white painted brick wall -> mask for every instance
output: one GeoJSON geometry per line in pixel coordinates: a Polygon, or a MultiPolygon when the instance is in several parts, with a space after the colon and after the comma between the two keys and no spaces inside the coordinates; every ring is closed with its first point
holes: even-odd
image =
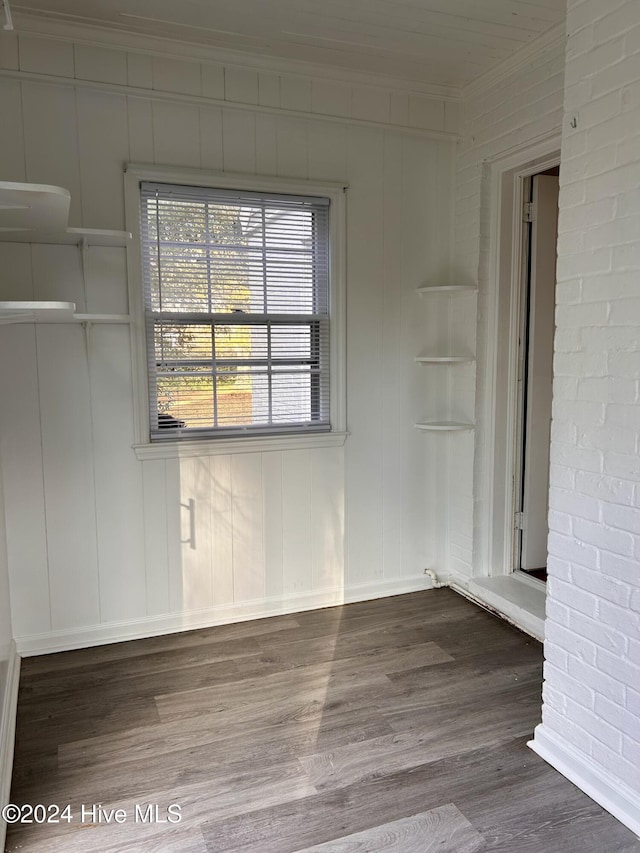
{"type": "MultiPolygon", "coordinates": [[[[562,117],[563,91],[564,45],[559,42],[535,56],[526,64],[495,84],[483,85],[481,81],[468,90],[463,138],[459,144],[456,177],[455,264],[454,270],[456,281],[479,283],[478,301],[457,299],[452,306],[452,349],[476,349],[476,364],[483,364],[487,330],[488,258],[489,252],[488,225],[491,215],[484,168],[486,160],[498,157],[517,145],[524,145],[554,130],[560,133],[562,117]]],[[[451,453],[449,477],[450,503],[454,511],[450,519],[450,544],[449,567],[464,576],[470,576],[477,543],[473,527],[474,503],[480,496],[474,492],[474,448],[472,444],[464,445],[454,437],[455,447],[451,453]]],[[[464,373],[456,368],[451,375],[452,408],[461,409],[469,418],[482,409],[482,397],[487,392],[483,373],[479,371],[476,387],[469,384],[464,373]]],[[[476,423],[476,443],[482,434],[483,423],[476,423]]]]}
{"type": "Polygon", "coordinates": [[[640,276],[640,22],[638,0],[569,0],[566,81],[559,226],[558,293],[550,506],[552,518],[563,517],[549,538],[549,571],[543,727],[569,742],[595,773],[602,772],[640,801],[640,310],[638,284],[640,276]]]}

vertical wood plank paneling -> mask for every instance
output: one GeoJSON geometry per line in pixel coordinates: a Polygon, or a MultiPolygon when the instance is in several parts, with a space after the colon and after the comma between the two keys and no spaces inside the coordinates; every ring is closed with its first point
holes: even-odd
{"type": "Polygon", "coordinates": [[[52,75],[70,78],[74,76],[74,59],[73,44],[66,41],[49,39],[19,34],[19,50],[20,70],[27,72],[52,75]]]}
{"type": "Polygon", "coordinates": [[[33,282],[31,262],[31,248],[29,244],[11,243],[0,243],[0,269],[2,273],[0,277],[0,300],[27,300],[33,298],[33,282]]]}
{"type": "Polygon", "coordinates": [[[153,77],[152,58],[150,55],[132,52],[127,52],[127,73],[129,86],[137,88],[147,88],[151,89],[153,84],[153,77]]]}
{"type": "Polygon", "coordinates": [[[212,597],[214,606],[234,603],[233,527],[233,516],[231,470],[231,457],[227,455],[210,457],[211,495],[212,597]]]}
{"type": "Polygon", "coordinates": [[[90,45],[74,44],[75,74],[76,78],[81,79],[125,85],[127,84],[127,55],[125,51],[112,49],[90,45]]]}
{"type": "Polygon", "coordinates": [[[229,171],[256,173],[256,118],[254,114],[250,113],[224,109],[223,114],[223,148],[224,170],[229,171]]]}
{"type": "Polygon", "coordinates": [[[251,69],[229,66],[225,66],[225,99],[232,102],[251,104],[258,104],[258,72],[251,69]]]}
{"type": "Polygon", "coordinates": [[[212,559],[211,490],[209,460],[206,456],[180,460],[180,473],[182,520],[182,550],[183,607],[187,610],[194,610],[212,606],[212,559]]]}
{"type": "MultiPolygon", "coordinates": [[[[413,356],[421,347],[442,342],[414,288],[442,264],[450,225],[443,215],[450,188],[447,145],[366,128],[216,107],[94,92],[23,82],[23,116],[19,84],[0,80],[0,105],[11,120],[0,125],[0,141],[10,178],[63,185],[72,192],[72,224],[111,228],[122,227],[122,162],[131,161],[348,182],[348,416],[351,435],[345,448],[136,463],[132,460],[130,358],[125,328],[93,328],[89,371],[83,331],[80,327],[39,327],[45,490],[38,454],[39,424],[34,343],[22,346],[26,367],[15,374],[11,393],[16,396],[25,382],[30,392],[17,403],[17,426],[5,421],[2,451],[11,446],[21,459],[30,453],[20,507],[33,503],[41,526],[30,542],[27,526],[10,506],[8,536],[15,564],[30,563],[29,585],[38,584],[46,568],[44,506],[52,513],[49,535],[54,629],[162,614],[363,583],[419,572],[437,534],[437,443],[413,430],[417,402],[443,389],[425,370],[414,369],[413,356]],[[189,546],[189,499],[195,500],[196,549],[189,546]],[[348,537],[349,571],[345,577],[345,541],[348,537]]],[[[158,58],[128,53],[126,68],[128,83],[256,104],[377,121],[409,121],[407,94],[287,76],[232,68],[224,78],[221,67],[158,58]]],[[[78,249],[58,246],[3,247],[6,297],[70,299],[81,309],[123,314],[127,309],[123,252],[118,249],[90,249],[84,293],[78,249]]],[[[83,78],[122,82],[122,56],[115,51],[77,46],[75,68],[83,78]]],[[[49,630],[49,597],[38,599],[24,582],[18,608],[23,634],[49,630]]],[[[431,121],[428,102],[412,102],[414,121],[431,121]]],[[[67,62],[66,52],[28,62],[67,62]]],[[[13,484],[21,475],[8,464],[13,484]]]]}
{"type": "Polygon", "coordinates": [[[383,131],[349,127],[348,132],[348,159],[349,181],[347,239],[348,243],[347,336],[349,343],[347,370],[349,426],[351,433],[347,449],[347,467],[348,579],[350,584],[374,580],[382,576],[382,463],[380,457],[382,430],[382,341],[383,318],[382,310],[383,242],[383,131]]]}
{"type": "Polygon", "coordinates": [[[281,76],[281,108],[304,112],[311,112],[311,79],[302,77],[281,76]]]}
{"type": "Polygon", "coordinates": [[[200,167],[200,132],[198,107],[191,104],[154,100],[152,104],[154,149],[154,163],[159,164],[178,165],[190,167],[200,167]]]}
{"type": "Polygon", "coordinates": [[[289,594],[311,591],[313,582],[310,544],[311,540],[311,450],[296,450],[283,453],[282,468],[282,489],[283,499],[282,520],[284,593],[289,594]]]}
{"type": "Polygon", "coordinates": [[[267,598],[279,597],[283,594],[284,586],[283,563],[283,452],[270,452],[262,454],[263,497],[264,515],[265,560],[265,590],[267,598]]]}
{"type": "Polygon", "coordinates": [[[312,589],[343,588],[345,584],[344,565],[344,448],[324,448],[311,451],[311,533],[310,546],[312,562],[312,589]]]}
{"type": "Polygon", "coordinates": [[[277,124],[277,145],[278,175],[285,177],[291,177],[306,178],[308,173],[307,150],[307,122],[299,119],[279,118],[277,124]]]}
{"type": "Polygon", "coordinates": [[[218,108],[200,108],[201,164],[203,169],[223,170],[223,164],[222,110],[218,108]]]}
{"type": "Polygon", "coordinates": [[[153,117],[151,100],[128,96],[127,101],[129,144],[129,158],[130,162],[147,163],[152,163],[154,159],[153,128],[153,117]]]}
{"type": "Polygon", "coordinates": [[[277,107],[281,106],[280,82],[280,78],[278,74],[270,72],[260,72],[258,79],[258,96],[260,106],[277,107]]]}
{"type": "Polygon", "coordinates": [[[0,123],[0,152],[2,152],[2,179],[9,181],[25,181],[25,159],[21,94],[21,85],[18,81],[8,80],[0,80],[0,115],[2,119],[0,123]]]}
{"type": "Polygon", "coordinates": [[[129,149],[126,97],[99,92],[79,90],[77,94],[77,109],[79,156],[82,197],[83,225],[87,227],[124,230],[124,207],[123,166],[127,160],[129,149]],[[100,168],[96,170],[95,163],[100,162],[100,168]]]}
{"type": "Polygon", "coordinates": [[[2,454],[8,563],[10,571],[13,629],[16,637],[45,632],[51,629],[49,576],[47,548],[47,522],[45,505],[38,383],[38,368],[36,358],[35,329],[33,325],[4,326],[0,335],[0,363],[5,366],[0,372],[0,398],[3,404],[0,419],[0,449],[2,454]],[[18,365],[20,369],[7,369],[18,365]]]}
{"type": "Polygon", "coordinates": [[[58,325],[40,325],[36,329],[40,384],[41,418],[50,578],[52,626],[54,630],[97,624],[101,620],[99,594],[94,467],[95,462],[91,418],[91,399],[84,330],[81,326],[58,325]]]}
{"type": "Polygon", "coordinates": [[[392,123],[400,125],[407,125],[409,121],[409,97],[408,92],[392,91],[390,101],[390,119],[392,123]]]}
{"type": "Polygon", "coordinates": [[[126,249],[119,247],[110,247],[90,246],[86,254],[85,267],[85,299],[88,313],[128,314],[128,299],[126,257],[126,249]]]}
{"type": "Polygon", "coordinates": [[[18,70],[19,66],[18,34],[14,31],[7,31],[3,30],[0,34],[0,67],[5,69],[18,70]]]}
{"type": "Polygon", "coordinates": [[[69,245],[33,244],[31,248],[32,256],[33,280],[33,288],[34,298],[38,300],[61,300],[74,302],[79,312],[86,311],[86,300],[79,247],[69,245]]]}
{"type": "Polygon", "coordinates": [[[82,223],[80,174],[78,153],[75,92],[72,88],[50,86],[26,81],[22,83],[26,169],[26,177],[28,182],[58,185],[71,192],[70,225],[79,227],[82,223]]]}
{"type": "Polygon", "coordinates": [[[99,559],[101,618],[106,622],[140,618],[146,615],[146,596],[144,544],[143,498],[141,468],[131,449],[134,439],[130,341],[128,328],[124,326],[96,326],[87,327],[91,394],[96,500],[97,538],[99,559]]]}
{"type": "Polygon", "coordinates": [[[385,123],[390,121],[390,93],[379,88],[365,87],[353,87],[352,94],[352,114],[354,118],[385,123]]]}
{"type": "Polygon", "coordinates": [[[153,89],[161,91],[195,95],[200,95],[202,91],[201,69],[199,63],[166,57],[154,56],[152,61],[153,75],[153,89]]]}
{"type": "Polygon", "coordinates": [[[167,506],[165,464],[163,460],[150,460],[141,463],[143,482],[143,504],[145,551],[146,601],[147,616],[154,616],[170,612],[168,552],[167,541],[167,506]]]}
{"type": "Polygon", "coordinates": [[[433,563],[433,548],[434,523],[432,511],[438,479],[438,458],[442,450],[434,440],[442,436],[425,435],[411,426],[415,419],[417,401],[421,412],[428,412],[433,401],[441,401],[445,390],[446,375],[439,366],[430,367],[412,363],[415,352],[445,352],[447,332],[436,325],[436,318],[416,289],[437,271],[439,254],[436,218],[440,213],[434,203],[437,198],[437,163],[433,145],[416,138],[405,137],[403,141],[402,168],[402,242],[403,259],[402,322],[403,334],[399,359],[408,368],[401,409],[401,429],[404,433],[402,461],[402,493],[401,566],[402,574],[414,576],[433,563]]]}
{"type": "MultiPolygon", "coordinates": [[[[382,529],[383,551],[383,571],[386,579],[400,575],[402,491],[402,455],[407,436],[414,422],[401,407],[401,390],[405,380],[401,347],[403,332],[401,318],[403,275],[403,254],[402,137],[392,133],[384,133],[384,157],[383,190],[384,195],[383,248],[384,277],[382,300],[383,317],[382,332],[383,359],[382,370],[382,467],[383,525],[382,529]]],[[[416,400],[416,412],[419,404],[416,400]]]]}
{"type": "Polygon", "coordinates": [[[275,116],[256,114],[256,170],[259,175],[276,175],[278,171],[278,152],[277,129],[277,120],[275,116]]]}
{"type": "Polygon", "coordinates": [[[265,594],[265,571],[264,548],[262,470],[260,453],[251,453],[231,456],[232,513],[233,525],[233,555],[234,601],[238,602],[262,599],[265,594]]]}
{"type": "Polygon", "coordinates": [[[170,611],[174,613],[184,611],[182,552],[182,541],[185,536],[184,531],[188,529],[183,520],[184,513],[182,503],[180,465],[180,459],[166,459],[165,464],[165,470],[167,505],[166,527],[169,581],[169,603],[170,611]]]}
{"type": "Polygon", "coordinates": [[[312,112],[329,115],[348,117],[351,113],[351,87],[347,84],[319,78],[312,81],[312,112]]]}
{"type": "Polygon", "coordinates": [[[202,93],[204,97],[219,100],[224,100],[224,66],[207,63],[201,63],[202,89],[202,93]]]}
{"type": "Polygon", "coordinates": [[[310,179],[333,181],[345,180],[347,175],[346,161],[347,157],[347,136],[345,127],[334,123],[312,122],[308,123],[308,175],[310,179]]]}

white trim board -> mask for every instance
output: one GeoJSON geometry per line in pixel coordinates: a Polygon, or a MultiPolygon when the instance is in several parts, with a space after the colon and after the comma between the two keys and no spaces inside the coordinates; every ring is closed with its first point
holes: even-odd
{"type": "Polygon", "coordinates": [[[536,727],[533,739],[526,744],[538,755],[633,832],[640,837],[640,796],[580,753],[572,746],[542,724],[536,727]]]}
{"type": "Polygon", "coordinates": [[[520,579],[517,573],[505,576],[474,578],[465,578],[457,573],[451,573],[448,580],[452,589],[477,604],[494,613],[541,642],[544,642],[545,608],[546,591],[542,585],[538,586],[527,579],[520,579]]]}
{"type": "MultiPolygon", "coordinates": [[[[1,711],[0,726],[0,805],[6,804],[9,800],[10,793],[14,751],[16,718],[20,669],[20,658],[17,652],[16,645],[13,641],[11,644],[7,670],[7,678],[1,711]]],[[[4,845],[6,830],[6,823],[0,819],[0,850],[4,850],[4,845]]]]}
{"type": "Polygon", "coordinates": [[[478,353],[479,369],[483,370],[486,382],[483,396],[477,400],[476,422],[476,494],[481,496],[474,507],[475,527],[480,533],[473,575],[478,579],[487,576],[508,576],[511,571],[513,513],[512,494],[515,443],[516,405],[516,379],[518,367],[519,299],[521,276],[521,242],[522,178],[559,163],[560,137],[555,131],[536,140],[510,149],[484,165],[490,205],[490,251],[481,281],[490,283],[485,310],[486,346],[478,353]]]}
{"type": "Polygon", "coordinates": [[[420,591],[433,588],[431,580],[423,574],[345,587],[335,587],[313,593],[295,594],[178,613],[143,618],[128,621],[107,623],[16,638],[16,646],[22,656],[32,656],[174,633],[280,615],[284,615],[420,591]]]}

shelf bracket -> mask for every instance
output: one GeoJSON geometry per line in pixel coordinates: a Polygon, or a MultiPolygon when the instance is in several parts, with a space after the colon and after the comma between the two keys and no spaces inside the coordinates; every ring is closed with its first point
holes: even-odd
{"type": "Polygon", "coordinates": [[[83,283],[83,288],[86,296],[86,285],[87,265],[89,245],[88,239],[84,236],[79,239],[78,245],[80,252],[83,283]]]}
{"type": "Polygon", "coordinates": [[[9,4],[9,0],[1,0],[1,4],[4,17],[4,22],[3,29],[10,31],[14,29],[13,25],[11,12],[9,4]]]}

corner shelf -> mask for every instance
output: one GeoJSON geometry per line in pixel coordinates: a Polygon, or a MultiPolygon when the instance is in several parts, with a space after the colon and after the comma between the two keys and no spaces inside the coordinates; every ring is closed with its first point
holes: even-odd
{"type": "Polygon", "coordinates": [[[470,423],[451,421],[431,421],[429,422],[419,422],[414,424],[415,428],[420,430],[427,431],[452,432],[465,431],[474,430],[474,425],[470,423]]]}
{"type": "Polygon", "coordinates": [[[421,294],[440,293],[448,293],[452,294],[457,293],[468,293],[477,292],[477,287],[474,285],[426,285],[417,288],[417,292],[421,294]]]}

